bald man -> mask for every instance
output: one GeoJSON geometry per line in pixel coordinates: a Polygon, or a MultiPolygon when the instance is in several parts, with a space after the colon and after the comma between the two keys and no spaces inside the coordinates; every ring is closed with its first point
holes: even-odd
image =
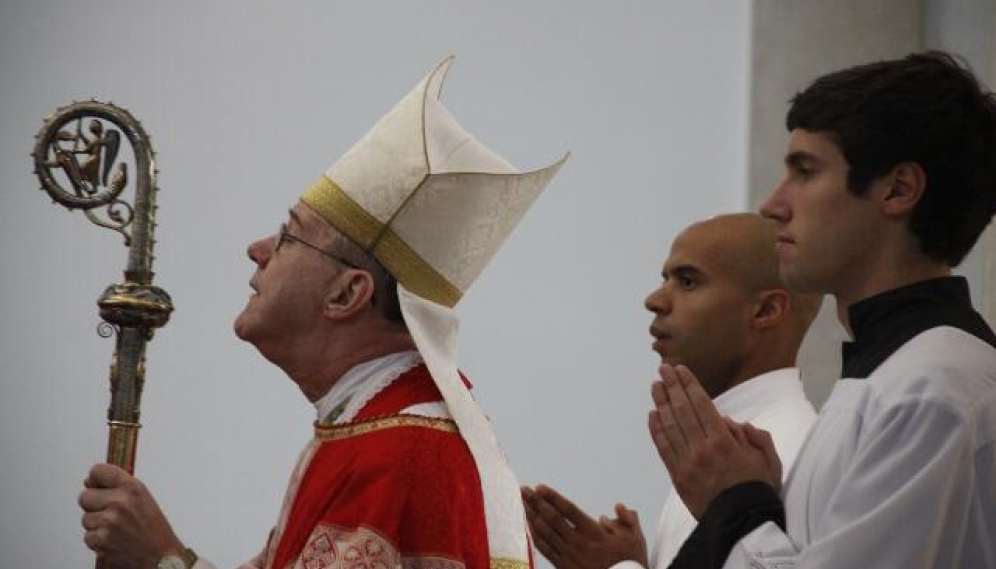
{"type": "MultiPolygon", "coordinates": [[[[775,247],[776,225],[753,213],[722,215],[689,226],[674,241],[662,271],[663,283],[645,299],[645,307],[655,315],[650,331],[662,363],[686,366],[694,372],[722,414],[742,423],[748,423],[770,432],[787,473],[816,415],[805,395],[795,363],[800,344],[819,307],[822,297],[798,295],[788,290],[779,277],[775,247]]],[[[667,492],[652,556],[648,560],[647,547],[635,512],[617,504],[615,519],[603,516],[597,522],[549,486],[522,487],[526,510],[537,548],[559,569],[615,569],[666,568],[697,523],[667,480],[667,492]]]]}

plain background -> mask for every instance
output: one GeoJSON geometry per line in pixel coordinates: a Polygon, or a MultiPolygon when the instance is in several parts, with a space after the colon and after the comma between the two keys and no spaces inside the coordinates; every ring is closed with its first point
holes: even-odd
{"type": "Polygon", "coordinates": [[[442,99],[467,129],[522,170],[545,166],[569,150],[574,154],[461,303],[461,360],[522,482],[554,484],[593,514],[609,513],[616,500],[637,508],[650,535],[656,522],[664,473],[646,435],[649,385],[656,372],[642,299],[657,283],[668,245],[679,229],[704,216],[744,209],[750,22],[749,3],[717,0],[596,2],[310,1],[134,1],[6,0],[0,7],[0,210],[3,338],[0,347],[0,562],[5,567],[86,567],[93,561],[82,542],[76,498],[90,464],[103,460],[106,441],[107,371],[114,340],[98,338],[95,300],[106,285],[120,281],[126,253],[119,236],[51,204],[31,173],[29,153],[43,118],[62,104],[92,97],[121,104],[140,118],[151,134],[161,170],[155,283],[172,294],[177,312],[150,345],[137,470],[159,499],[180,537],[223,569],[255,555],[275,520],[290,469],[311,431],[314,410],[285,376],[231,334],[231,321],[246,302],[253,267],[244,254],[248,242],[273,231],[300,193],[447,54],[457,54],[442,99]]]}

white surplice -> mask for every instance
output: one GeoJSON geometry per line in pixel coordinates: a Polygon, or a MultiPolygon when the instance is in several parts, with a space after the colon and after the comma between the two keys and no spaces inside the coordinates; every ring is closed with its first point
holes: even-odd
{"type": "Polygon", "coordinates": [[[996,569],[996,350],[978,338],[954,327],[942,326],[923,331],[892,354],[867,379],[841,379],[821,412],[783,491],[786,511],[787,533],[771,522],[763,524],[739,541],[723,567],[730,569],[847,569],[862,568],[905,569],[996,569]]]}

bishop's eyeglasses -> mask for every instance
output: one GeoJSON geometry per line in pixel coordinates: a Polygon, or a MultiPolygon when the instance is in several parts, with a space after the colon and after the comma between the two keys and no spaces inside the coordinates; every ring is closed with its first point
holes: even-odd
{"type": "Polygon", "coordinates": [[[334,260],[351,268],[359,270],[360,268],[355,264],[346,260],[339,256],[300,238],[290,233],[288,228],[287,223],[282,223],[277,233],[274,237],[275,242],[273,251],[276,253],[286,241],[293,241],[312,249],[334,260]]]}

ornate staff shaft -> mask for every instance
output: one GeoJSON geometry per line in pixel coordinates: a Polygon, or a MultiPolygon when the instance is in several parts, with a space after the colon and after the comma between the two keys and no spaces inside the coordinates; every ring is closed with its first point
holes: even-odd
{"type": "Polygon", "coordinates": [[[97,329],[104,338],[116,332],[116,346],[110,369],[111,401],[108,411],[109,434],[107,460],[133,473],[140,416],[140,403],[145,371],[145,348],[155,329],[165,325],[173,308],[169,294],[151,284],[154,274],[152,270],[156,206],[155,159],[149,140],[140,123],[125,110],[107,103],[86,100],[63,107],[46,119],[36,138],[33,156],[36,173],[44,190],[57,202],[71,209],[81,209],[92,222],[120,233],[129,249],[123,283],[110,285],[98,299],[99,313],[105,323],[97,329]],[[136,173],[134,206],[118,198],[128,184],[127,161],[118,161],[121,131],[131,145],[136,173]],[[89,136],[83,132],[86,119],[89,136]],[[107,128],[107,122],[119,129],[107,128]],[[103,209],[106,220],[98,214],[103,209]]]}

